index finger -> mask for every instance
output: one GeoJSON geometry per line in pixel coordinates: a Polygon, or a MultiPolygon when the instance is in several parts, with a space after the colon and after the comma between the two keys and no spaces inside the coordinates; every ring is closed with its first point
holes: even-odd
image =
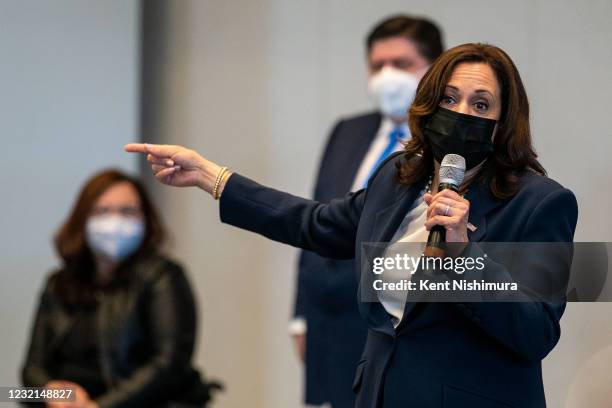
{"type": "Polygon", "coordinates": [[[436,196],[440,197],[444,197],[455,200],[460,201],[462,200],[462,197],[457,193],[451,189],[444,189],[436,194],[436,196]]]}
{"type": "Polygon", "coordinates": [[[465,204],[469,206],[470,202],[464,197],[456,192],[450,189],[445,189],[438,193],[441,197],[445,197],[459,202],[463,202],[465,204]]]}
{"type": "Polygon", "coordinates": [[[170,157],[178,151],[178,149],[176,146],[168,145],[164,145],[141,143],[131,143],[125,145],[123,149],[127,152],[136,153],[148,153],[160,157],[170,157]]]}

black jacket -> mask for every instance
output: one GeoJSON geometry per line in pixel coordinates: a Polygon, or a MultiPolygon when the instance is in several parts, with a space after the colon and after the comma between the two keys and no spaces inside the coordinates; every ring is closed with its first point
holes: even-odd
{"type": "MultiPolygon", "coordinates": [[[[501,303],[407,303],[402,322],[396,330],[381,303],[359,302],[360,312],[369,325],[368,337],[361,360],[357,366],[354,389],[357,394],[356,408],[402,408],[411,406],[421,408],[490,408],[494,407],[545,408],[541,361],[555,346],[560,336],[559,321],[565,308],[565,302],[553,304],[544,302],[501,303]]],[[[325,257],[356,260],[356,265],[361,265],[361,244],[367,242],[388,242],[425,185],[425,181],[407,187],[396,180],[396,164],[403,154],[395,154],[381,165],[366,189],[326,204],[304,199],[262,186],[236,173],[230,177],[221,196],[220,211],[221,221],[261,234],[277,241],[314,251],[325,257]]],[[[495,199],[485,184],[471,185],[465,197],[471,202],[469,220],[478,230],[468,233],[470,242],[572,242],[577,219],[577,204],[574,195],[554,181],[530,172],[524,172],[518,193],[510,199],[502,201],[495,199]]],[[[560,262],[530,265],[529,272],[545,277],[561,273],[557,267],[570,269],[564,258],[560,262]]]]}
{"type": "MultiPolygon", "coordinates": [[[[196,334],[196,310],[191,288],[181,267],[168,259],[158,255],[151,255],[135,263],[130,273],[129,284],[116,289],[103,291],[97,298],[96,322],[99,354],[99,363],[108,391],[96,399],[101,408],[138,407],[163,407],[174,401],[183,401],[194,406],[204,406],[209,397],[208,385],[201,381],[199,373],[190,365],[196,334]]],[[[26,359],[22,372],[23,386],[42,386],[52,379],[52,368],[61,363],[56,358],[57,351],[70,329],[72,322],[71,314],[60,302],[54,291],[57,274],[52,274],[46,284],[42,294],[33,327],[26,359]]]]}

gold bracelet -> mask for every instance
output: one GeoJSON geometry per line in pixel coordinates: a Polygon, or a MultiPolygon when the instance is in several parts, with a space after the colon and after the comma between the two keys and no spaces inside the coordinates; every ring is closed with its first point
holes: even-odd
{"type": "Polygon", "coordinates": [[[228,171],[228,167],[222,167],[217,176],[215,182],[212,192],[212,195],[215,200],[218,200],[219,196],[218,193],[218,189],[223,176],[226,171],[228,171]]]}
{"type": "Polygon", "coordinates": [[[223,193],[225,186],[226,185],[228,180],[231,176],[233,173],[229,170],[227,170],[223,175],[220,182],[218,190],[218,199],[220,199],[223,193]]]}

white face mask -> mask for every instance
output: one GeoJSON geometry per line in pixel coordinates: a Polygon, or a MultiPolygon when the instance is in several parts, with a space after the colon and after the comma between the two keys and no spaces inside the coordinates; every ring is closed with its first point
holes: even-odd
{"type": "Polygon", "coordinates": [[[142,242],[144,235],[144,221],[140,219],[113,214],[107,215],[92,216],[88,220],[86,226],[86,237],[88,245],[94,253],[104,256],[113,261],[118,262],[124,259],[135,252],[142,242]]]}
{"type": "Polygon", "coordinates": [[[379,108],[384,115],[399,120],[406,120],[407,116],[407,112],[414,99],[419,81],[419,76],[391,67],[386,66],[368,80],[368,92],[375,100],[379,108]]]}

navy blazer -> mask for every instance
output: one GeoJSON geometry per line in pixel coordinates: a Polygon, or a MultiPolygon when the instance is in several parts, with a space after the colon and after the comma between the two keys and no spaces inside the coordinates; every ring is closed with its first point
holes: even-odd
{"type": "MultiPolygon", "coordinates": [[[[355,396],[351,389],[356,365],[364,348],[367,334],[367,323],[360,315],[355,297],[358,287],[353,260],[344,260],[324,258],[311,251],[302,251],[299,258],[296,296],[294,315],[304,317],[307,322],[305,365],[305,400],[306,404],[319,405],[329,401],[334,408],[350,408],[354,406],[355,396]]],[[[358,170],[378,131],[382,118],[380,113],[374,112],[353,117],[340,121],[335,125],[325,148],[319,169],[313,199],[324,203],[345,195],[350,191],[358,170]]]]}
{"type": "MultiPolygon", "coordinates": [[[[560,319],[566,304],[529,303],[407,303],[403,321],[396,330],[381,303],[359,302],[360,311],[369,326],[367,342],[356,371],[354,390],[357,394],[356,408],[452,407],[489,408],[494,407],[539,408],[546,407],[540,361],[555,347],[560,335],[560,319]]],[[[385,242],[390,240],[424,185],[425,181],[409,186],[398,183],[396,165],[403,153],[392,156],[380,166],[367,188],[325,204],[301,198],[260,185],[238,174],[232,175],[225,186],[220,204],[221,221],[261,234],[274,240],[317,252],[322,256],[354,260],[360,265],[360,243],[365,242],[385,242]]],[[[496,200],[484,184],[471,185],[465,197],[470,201],[469,221],[477,227],[477,231],[467,233],[470,241],[509,242],[572,242],[578,211],[574,194],[548,178],[526,171],[522,176],[520,188],[516,195],[505,201],[496,200]]]]}

